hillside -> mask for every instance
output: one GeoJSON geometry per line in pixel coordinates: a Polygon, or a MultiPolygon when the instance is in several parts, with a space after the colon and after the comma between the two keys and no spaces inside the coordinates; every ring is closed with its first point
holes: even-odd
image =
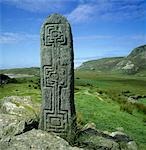
{"type": "Polygon", "coordinates": [[[27,75],[25,74],[30,75],[39,75],[39,70],[40,72],[39,67],[32,67],[30,68],[21,68],[7,69],[0,70],[0,74],[20,74],[27,75]]]}
{"type": "Polygon", "coordinates": [[[79,67],[76,69],[83,70],[95,70],[99,72],[117,73],[124,73],[129,74],[144,73],[145,75],[146,71],[146,45],[145,45],[138,47],[133,50],[132,51],[127,57],[120,57],[104,58],[96,60],[93,60],[85,62],[79,67]]]}
{"type": "MultiPolygon", "coordinates": [[[[88,123],[94,123],[98,131],[105,131],[109,133],[118,131],[122,131],[136,141],[138,145],[140,150],[146,150],[146,98],[146,77],[128,76],[124,76],[103,74],[99,74],[93,71],[75,71],[75,103],[77,115],[77,122],[80,128],[84,127],[88,123]]],[[[7,120],[0,124],[0,133],[5,129],[5,133],[13,133],[17,135],[16,138],[18,137],[20,142],[22,141],[24,143],[17,143],[20,145],[27,143],[27,141],[32,143],[33,145],[33,141],[37,141],[39,145],[39,143],[33,134],[29,134],[32,130],[23,134],[24,129],[23,124],[30,129],[30,124],[34,124],[33,123],[31,116],[33,116],[38,119],[41,101],[41,93],[39,83],[38,85],[39,80],[36,76],[29,78],[23,78],[15,79],[19,82],[6,84],[4,86],[0,86],[0,105],[4,103],[1,104],[2,99],[6,99],[5,107],[0,107],[4,109],[5,115],[1,113],[2,119],[7,120]],[[11,113],[15,107],[18,114],[19,110],[30,118],[25,122],[19,122],[15,124],[15,120],[11,120],[5,110],[11,113]],[[8,105],[11,109],[5,109],[8,105]],[[25,111],[25,107],[30,113],[25,111]],[[11,123],[6,121],[10,119],[11,123]],[[28,139],[26,136],[28,132],[28,139]],[[12,101],[14,103],[9,103],[12,101]],[[12,98],[12,100],[9,99],[12,98]]],[[[86,139],[82,138],[78,143],[85,142],[83,143],[91,144],[102,140],[95,138],[97,132],[93,132],[89,130],[91,136],[91,132],[95,136],[93,138],[87,137],[86,139]],[[93,139],[95,141],[89,141],[93,139]]],[[[8,143],[11,150],[14,140],[8,140],[11,142],[7,142],[5,139],[3,146],[5,147],[8,143]]],[[[116,136],[123,140],[123,136],[116,136]]],[[[22,116],[22,121],[26,118],[22,116]]],[[[94,150],[98,148],[96,144],[94,150]]],[[[111,149],[105,147],[102,149],[111,149]]],[[[108,141],[107,145],[111,146],[108,141]]],[[[15,115],[11,115],[11,117],[15,117],[15,115]]],[[[42,138],[43,134],[40,133],[42,138]]],[[[48,142],[44,141],[47,145],[48,142]]],[[[79,133],[77,132],[77,138],[79,133]]],[[[100,142],[102,145],[104,142],[100,142]]],[[[22,149],[21,147],[16,149],[22,149]]],[[[19,117],[16,115],[17,119],[19,117]]],[[[1,135],[6,135],[4,134],[0,134],[1,135]]]]}

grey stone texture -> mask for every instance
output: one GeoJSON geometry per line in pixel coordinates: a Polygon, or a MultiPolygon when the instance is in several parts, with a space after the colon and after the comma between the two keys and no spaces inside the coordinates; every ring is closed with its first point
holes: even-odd
{"type": "Polygon", "coordinates": [[[116,132],[101,131],[96,129],[96,125],[93,123],[89,123],[82,127],[78,132],[73,145],[78,147],[73,147],[66,141],[58,136],[54,133],[49,133],[42,130],[38,130],[38,117],[40,105],[32,101],[30,96],[11,96],[0,99],[0,150],[104,150],[139,150],[135,141],[134,141],[123,132],[124,129],[121,127],[118,128],[116,132]]]}
{"type": "Polygon", "coordinates": [[[75,117],[74,94],[74,66],[73,57],[74,59],[73,50],[73,45],[71,29],[70,25],[65,17],[58,14],[53,14],[48,17],[42,26],[41,31],[41,81],[42,99],[43,101],[41,111],[40,123],[39,127],[44,130],[57,133],[57,135],[63,135],[71,131],[73,127],[75,117]]]}
{"type": "MultiPolygon", "coordinates": [[[[15,136],[32,129],[33,128],[38,128],[38,122],[39,114],[40,104],[34,103],[32,100],[30,96],[8,96],[10,97],[5,97],[2,99],[0,99],[0,140],[8,136],[15,136]]],[[[1,142],[0,144],[1,146],[1,142]]]]}
{"type": "Polygon", "coordinates": [[[44,131],[40,130],[32,129],[34,130],[31,130],[22,134],[16,136],[4,138],[1,140],[0,141],[0,150],[84,150],[84,149],[76,147],[74,147],[70,146],[68,142],[52,133],[48,133],[44,131]]]}

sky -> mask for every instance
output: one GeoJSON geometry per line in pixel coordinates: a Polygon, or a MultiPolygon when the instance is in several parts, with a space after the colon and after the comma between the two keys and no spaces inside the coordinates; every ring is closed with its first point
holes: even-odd
{"type": "Polygon", "coordinates": [[[40,66],[40,28],[46,17],[53,13],[58,13],[63,15],[67,18],[70,23],[72,28],[74,49],[75,67],[79,66],[79,65],[85,61],[107,57],[123,56],[127,56],[133,49],[141,45],[146,44],[146,0],[0,0],[0,69],[11,68],[29,67],[33,67],[40,66]]]}

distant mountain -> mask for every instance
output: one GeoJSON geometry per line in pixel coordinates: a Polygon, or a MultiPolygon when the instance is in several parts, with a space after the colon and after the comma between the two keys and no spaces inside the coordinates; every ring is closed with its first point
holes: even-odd
{"type": "Polygon", "coordinates": [[[21,68],[7,69],[0,70],[0,74],[21,74],[34,75],[38,76],[40,71],[40,68],[38,67],[32,67],[30,68],[21,68]]]}
{"type": "MultiPolygon", "coordinates": [[[[133,74],[146,75],[146,45],[145,45],[138,47],[133,50],[132,51],[127,57],[116,57],[97,59],[99,60],[93,60],[85,62],[79,67],[78,66],[77,70],[90,70],[88,71],[95,70],[96,72],[107,73],[118,73],[133,74]]],[[[30,68],[24,68],[6,69],[0,70],[0,74],[20,74],[35,75],[39,76],[40,74],[40,68],[38,67],[32,67],[30,68]]]]}
{"type": "Polygon", "coordinates": [[[85,62],[79,67],[76,69],[83,70],[94,70],[100,72],[117,73],[122,73],[131,74],[142,73],[146,74],[146,45],[144,45],[139,47],[138,47],[133,50],[132,51],[127,57],[120,57],[104,58],[96,60],[93,60],[85,62]]]}

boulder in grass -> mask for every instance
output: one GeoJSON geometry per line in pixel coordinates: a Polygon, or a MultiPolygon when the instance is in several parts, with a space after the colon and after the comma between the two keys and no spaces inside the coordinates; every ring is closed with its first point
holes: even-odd
{"type": "Polygon", "coordinates": [[[33,130],[27,132],[20,135],[3,139],[0,141],[1,149],[10,150],[84,150],[81,148],[73,147],[68,144],[68,142],[52,133],[48,133],[44,131],[40,130],[33,129],[33,130]]]}
{"type": "Polygon", "coordinates": [[[33,103],[30,96],[9,96],[11,97],[6,97],[0,100],[0,139],[3,137],[8,136],[12,136],[21,134],[34,128],[38,128],[38,111],[40,106],[37,104],[33,103]]]}
{"type": "MultiPolygon", "coordinates": [[[[137,144],[131,138],[121,131],[111,132],[113,133],[102,131],[97,130],[94,123],[88,123],[82,128],[78,135],[78,144],[83,147],[92,150],[104,150],[102,149],[111,150],[137,150],[137,144]]],[[[121,130],[121,128],[119,129],[121,130]]]]}

